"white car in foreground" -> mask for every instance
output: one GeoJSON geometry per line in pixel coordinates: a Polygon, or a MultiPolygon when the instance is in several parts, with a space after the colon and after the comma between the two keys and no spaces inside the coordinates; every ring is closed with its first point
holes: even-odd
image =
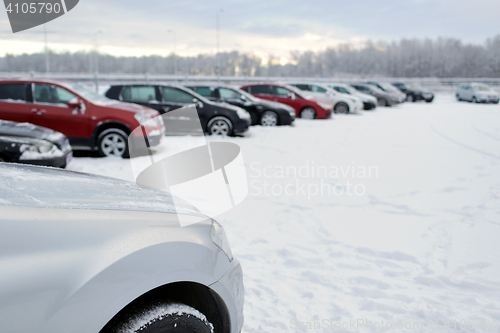
{"type": "Polygon", "coordinates": [[[135,332],[148,333],[200,332],[205,333],[236,333],[241,331],[243,320],[243,301],[244,295],[241,266],[231,253],[224,231],[218,223],[207,217],[206,221],[181,228],[177,220],[178,213],[193,218],[201,217],[196,209],[187,203],[183,206],[174,205],[169,193],[141,188],[134,184],[114,179],[54,169],[0,163],[0,327],[2,332],[75,333],[135,332]]]}
{"type": "Polygon", "coordinates": [[[298,88],[305,91],[315,94],[319,96],[328,96],[332,101],[334,105],[332,110],[336,113],[345,113],[356,112],[360,111],[364,109],[363,102],[357,97],[339,93],[330,87],[326,85],[313,83],[287,83],[298,88]]]}
{"type": "Polygon", "coordinates": [[[456,93],[456,97],[458,101],[468,101],[476,103],[499,103],[499,93],[493,90],[492,88],[485,84],[475,83],[469,84],[462,84],[458,86],[456,93]]]}

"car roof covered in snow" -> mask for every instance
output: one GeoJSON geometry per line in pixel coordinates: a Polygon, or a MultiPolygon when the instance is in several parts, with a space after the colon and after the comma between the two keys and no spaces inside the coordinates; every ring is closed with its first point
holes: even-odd
{"type": "Polygon", "coordinates": [[[191,205],[176,198],[175,206],[171,195],[166,192],[142,188],[133,183],[117,179],[51,168],[30,166],[15,164],[0,163],[0,207],[5,206],[17,206],[46,208],[112,210],[176,213],[194,215],[200,215],[199,211],[191,205]]]}

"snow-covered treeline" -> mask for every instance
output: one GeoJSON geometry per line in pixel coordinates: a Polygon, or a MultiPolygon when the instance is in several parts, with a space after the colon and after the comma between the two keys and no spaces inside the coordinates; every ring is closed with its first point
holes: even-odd
{"type": "MultiPolygon", "coordinates": [[[[264,58],[259,57],[254,54],[235,51],[221,53],[222,76],[322,77],[359,76],[416,77],[500,77],[500,34],[482,44],[464,43],[457,39],[444,38],[434,39],[403,39],[396,42],[368,41],[362,45],[354,44],[343,44],[317,52],[308,51],[304,52],[295,51],[290,53],[284,65],[282,58],[271,54],[264,58]]],[[[217,56],[213,54],[201,54],[197,56],[184,57],[173,54],[166,56],[120,57],[92,52],[60,53],[49,52],[50,72],[83,73],[95,73],[98,64],[100,73],[112,73],[137,74],[141,73],[162,74],[216,75],[217,67],[217,56]]],[[[0,72],[46,72],[46,59],[43,53],[15,55],[8,54],[0,59],[0,72]]]]}

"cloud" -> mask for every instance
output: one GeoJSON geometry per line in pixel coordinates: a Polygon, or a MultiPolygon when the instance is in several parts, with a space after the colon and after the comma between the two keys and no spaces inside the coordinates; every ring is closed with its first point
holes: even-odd
{"type": "MultiPolygon", "coordinates": [[[[175,37],[176,52],[186,56],[201,53],[214,53],[216,41],[215,20],[217,10],[223,8],[224,12],[220,13],[221,49],[256,53],[262,55],[269,54],[286,55],[292,50],[318,50],[344,42],[377,39],[389,40],[419,37],[454,37],[478,43],[498,33],[497,14],[500,10],[500,0],[478,0],[473,3],[466,3],[448,0],[388,0],[375,2],[371,0],[345,1],[319,0],[304,1],[264,0],[243,1],[239,0],[221,0],[214,2],[206,2],[190,0],[176,2],[160,0],[139,1],[133,0],[82,0],[76,8],[62,17],[47,24],[47,30],[54,32],[48,35],[50,48],[58,50],[93,49],[96,42],[101,51],[117,54],[168,54],[173,51],[175,37]],[[94,39],[94,33],[100,30],[104,32],[94,39]]],[[[14,53],[39,51],[43,45],[43,28],[35,28],[24,33],[0,35],[0,51],[14,53]]],[[[0,31],[10,30],[5,11],[0,11],[0,31]]]]}

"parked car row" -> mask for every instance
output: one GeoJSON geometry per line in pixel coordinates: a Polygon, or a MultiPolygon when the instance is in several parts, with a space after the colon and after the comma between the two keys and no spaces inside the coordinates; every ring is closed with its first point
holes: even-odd
{"type": "MultiPolygon", "coordinates": [[[[147,136],[150,147],[158,146],[166,132],[164,119],[176,126],[170,126],[169,130],[175,129],[173,134],[189,133],[189,129],[184,127],[186,117],[169,112],[194,104],[197,110],[197,121],[201,126],[201,132],[212,135],[238,135],[246,132],[251,125],[273,126],[294,124],[295,118],[316,119],[330,118],[333,113],[349,113],[375,109],[380,106],[389,107],[398,103],[422,101],[433,102],[434,94],[413,83],[396,82],[392,83],[370,81],[350,84],[333,83],[327,84],[310,82],[268,83],[254,83],[236,87],[213,83],[181,85],[169,84],[120,84],[110,86],[103,96],[75,83],[47,80],[0,80],[0,119],[7,121],[0,124],[0,161],[6,161],[64,167],[72,157],[72,150],[95,150],[102,156],[115,156],[128,157],[136,142],[147,136]],[[127,139],[134,129],[144,124],[144,132],[134,132],[131,142],[127,139]],[[166,113],[165,117],[157,116],[166,113]]],[[[499,103],[499,94],[484,84],[473,83],[460,85],[455,93],[458,100],[499,103]]]]}

